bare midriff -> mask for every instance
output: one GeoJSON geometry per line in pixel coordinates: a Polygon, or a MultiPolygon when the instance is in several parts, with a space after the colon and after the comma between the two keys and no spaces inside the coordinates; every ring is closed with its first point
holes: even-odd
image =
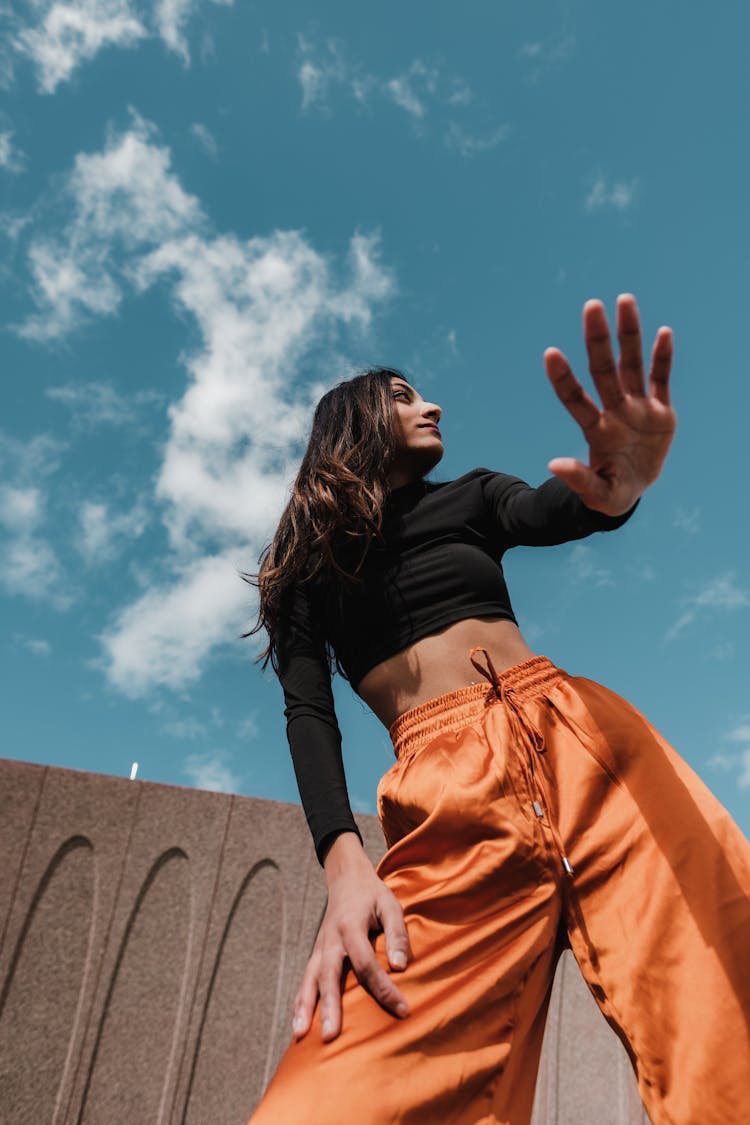
{"type": "Polygon", "coordinates": [[[481,676],[470,660],[469,653],[476,645],[486,649],[498,673],[536,655],[529,647],[516,624],[508,620],[473,618],[462,620],[419,640],[372,668],[362,679],[357,687],[357,693],[387,728],[403,713],[438,696],[481,681],[481,676]]]}

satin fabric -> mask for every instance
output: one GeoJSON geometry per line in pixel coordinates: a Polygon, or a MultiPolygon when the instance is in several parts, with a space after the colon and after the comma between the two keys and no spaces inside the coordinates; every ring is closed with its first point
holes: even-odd
{"type": "MultiPolygon", "coordinates": [[[[572,676],[538,656],[497,675],[485,650],[470,653],[483,682],[435,699],[402,715],[391,729],[397,760],[378,785],[378,812],[389,849],[377,869],[404,909],[415,960],[396,977],[412,1012],[402,1021],[383,1011],[349,972],[343,993],[343,1033],[331,1043],[322,1043],[317,1020],[307,1037],[290,1044],[251,1125],[448,1125],[529,1125],[552,978],[560,951],[569,944],[597,1003],[629,1053],[652,1125],[726,1125],[750,1120],[750,846],[726,810],[641,713],[615,693],[587,678],[572,676]]],[[[378,957],[387,968],[382,934],[374,941],[378,957]]]]}

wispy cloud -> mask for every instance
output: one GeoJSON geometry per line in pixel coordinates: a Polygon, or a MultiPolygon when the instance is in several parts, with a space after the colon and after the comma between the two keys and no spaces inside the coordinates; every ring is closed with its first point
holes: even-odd
{"type": "Polygon", "coordinates": [[[14,632],[11,636],[11,640],[13,644],[24,649],[36,656],[46,657],[50,655],[52,651],[52,644],[45,638],[34,637],[22,632],[14,632]]]}
{"type": "Polygon", "coordinates": [[[59,0],[30,4],[30,11],[35,17],[28,25],[20,27],[13,39],[13,45],[18,52],[30,58],[36,67],[39,86],[44,93],[54,93],[59,84],[69,79],[80,64],[90,60],[104,48],[110,46],[131,47],[148,33],[129,0],[59,0]]]}
{"type": "Polygon", "coordinates": [[[598,174],[594,179],[584,201],[585,211],[592,212],[607,209],[623,212],[631,208],[635,202],[637,187],[637,180],[608,182],[602,174],[598,174]]]}
{"type": "Polygon", "coordinates": [[[199,122],[194,122],[191,127],[191,132],[204,152],[212,159],[217,160],[219,153],[219,147],[215,138],[207,126],[199,122]]]}
{"type": "Polygon", "coordinates": [[[50,642],[42,638],[28,638],[25,642],[27,649],[35,655],[48,656],[51,652],[51,646],[50,642]]]}
{"type": "Polygon", "coordinates": [[[9,173],[16,174],[22,172],[25,166],[25,155],[13,144],[13,132],[9,130],[2,130],[0,133],[0,167],[9,173]]]}
{"type": "Polygon", "coordinates": [[[59,609],[68,609],[72,598],[66,593],[61,564],[50,543],[40,532],[45,516],[45,499],[40,488],[2,485],[0,489],[0,585],[8,594],[25,596],[33,600],[47,602],[59,609]]]}
{"type": "Polygon", "coordinates": [[[162,732],[181,741],[193,741],[207,736],[209,729],[207,725],[194,717],[182,717],[164,722],[160,728],[162,732]]]}
{"type": "Polygon", "coordinates": [[[676,512],[673,525],[676,529],[681,530],[691,535],[697,534],[700,529],[699,516],[700,518],[700,507],[695,507],[689,513],[680,508],[676,512]]]}
{"type": "Polygon", "coordinates": [[[184,772],[191,784],[200,789],[226,793],[237,793],[241,787],[242,780],[240,775],[229,763],[225,754],[219,751],[214,751],[206,754],[192,754],[187,757],[184,767],[184,772]]]}
{"type": "Polygon", "coordinates": [[[420,59],[414,59],[407,71],[387,81],[385,87],[387,94],[393,102],[413,117],[420,119],[425,116],[427,99],[435,97],[438,87],[439,73],[436,68],[426,66],[420,59]]]}
{"type": "Polygon", "coordinates": [[[108,381],[92,382],[72,383],[48,388],[45,393],[51,399],[67,407],[71,412],[74,424],[77,428],[87,430],[102,426],[122,427],[135,425],[141,419],[142,413],[147,407],[165,403],[165,396],[156,390],[142,389],[125,396],[108,381]]]}
{"type": "Polygon", "coordinates": [[[606,568],[597,566],[595,562],[595,557],[590,546],[579,543],[572,547],[568,562],[569,572],[574,582],[591,586],[614,586],[615,582],[610,571],[606,568]]]}
{"type": "Polygon", "coordinates": [[[750,788],[750,721],[746,718],[725,733],[723,742],[736,745],[738,749],[724,750],[717,752],[709,761],[708,765],[736,774],[736,783],[740,789],[750,788]]]}
{"type": "Polygon", "coordinates": [[[507,138],[510,132],[510,128],[507,124],[501,125],[483,136],[475,135],[456,122],[451,122],[445,135],[445,142],[448,148],[454,149],[463,157],[472,157],[491,150],[507,138]]]}
{"type": "MultiPolygon", "coordinates": [[[[29,59],[36,71],[39,90],[52,95],[62,83],[69,81],[79,68],[107,48],[132,49],[148,38],[159,37],[168,50],[178,55],[186,65],[191,61],[186,31],[190,20],[204,4],[231,6],[234,0],[156,0],[155,4],[141,0],[25,0],[20,0],[9,45],[17,55],[29,59]]],[[[6,59],[7,81],[11,80],[11,59],[6,59]]]]}
{"type": "Polygon", "coordinates": [[[738,585],[734,572],[726,572],[710,580],[701,590],[685,599],[686,607],[677,620],[668,630],[665,636],[666,641],[674,640],[679,635],[700,616],[715,616],[717,612],[732,613],[750,607],[750,594],[738,585]]]}
{"type": "Polygon", "coordinates": [[[59,610],[69,609],[72,599],[58,555],[43,531],[47,516],[46,479],[57,469],[63,444],[46,435],[37,435],[24,442],[0,432],[0,563],[0,585],[7,593],[46,603],[59,610]]]}
{"type": "Polygon", "coordinates": [[[317,47],[301,33],[298,37],[298,49],[299,63],[297,77],[302,89],[302,110],[310,110],[313,106],[324,107],[331,86],[351,83],[357,76],[351,73],[351,65],[344,59],[342,42],[329,38],[321,47],[317,47]]]}
{"type": "Polygon", "coordinates": [[[35,340],[55,340],[91,316],[111,315],[118,309],[127,277],[117,260],[123,251],[131,252],[201,225],[203,218],[197,199],[185,192],[169,169],[169,151],[149,142],[154,129],[131,110],[134,126],[122,136],[111,135],[103,153],[78,154],[65,188],[72,212],[63,236],[34,236],[27,250],[34,299],[39,311],[31,315],[18,329],[20,335],[35,340]]]}
{"type": "MultiPolygon", "coordinates": [[[[186,65],[190,63],[190,54],[186,34],[188,22],[201,5],[202,0],[157,0],[154,9],[154,22],[159,35],[168,48],[180,56],[186,65]]],[[[235,0],[210,0],[214,5],[232,6],[235,0]]]]}
{"type": "Polygon", "coordinates": [[[138,502],[128,511],[113,512],[107,502],[87,500],[81,504],[78,514],[78,532],[75,543],[76,548],[88,566],[100,565],[111,562],[120,552],[126,544],[140,537],[148,525],[149,515],[144,503],[138,502]]]}
{"type": "Polygon", "coordinates": [[[238,724],[237,731],[237,738],[241,741],[248,741],[258,737],[259,729],[257,719],[254,714],[249,715],[238,724]]]}
{"type": "MultiPolygon", "coordinates": [[[[445,74],[440,67],[416,58],[401,72],[390,76],[368,72],[360,63],[351,58],[342,40],[330,38],[319,44],[304,35],[298,35],[298,80],[302,89],[302,110],[331,113],[331,94],[336,87],[360,104],[368,106],[377,99],[393,104],[406,114],[419,134],[423,134],[426,121],[431,114],[439,118],[446,106],[458,111],[473,102],[474,94],[469,85],[461,76],[445,74]]],[[[504,138],[507,126],[500,126],[481,136],[464,129],[458,122],[448,124],[445,140],[448,147],[465,157],[490,150],[504,138]]],[[[445,128],[444,122],[438,120],[436,128],[445,128]]]]}
{"type": "Polygon", "coordinates": [[[570,60],[575,52],[576,44],[575,36],[571,34],[564,34],[546,39],[525,41],[518,49],[518,55],[522,60],[527,69],[526,73],[527,81],[533,84],[539,83],[549,74],[553,73],[570,60]]]}

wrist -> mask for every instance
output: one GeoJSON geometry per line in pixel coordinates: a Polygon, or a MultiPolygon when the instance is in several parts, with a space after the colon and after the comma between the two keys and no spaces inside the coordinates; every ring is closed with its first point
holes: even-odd
{"type": "Polygon", "coordinates": [[[364,862],[371,866],[358,835],[352,831],[343,831],[336,836],[327,848],[322,861],[325,873],[326,881],[330,885],[333,880],[359,866],[364,862]]]}

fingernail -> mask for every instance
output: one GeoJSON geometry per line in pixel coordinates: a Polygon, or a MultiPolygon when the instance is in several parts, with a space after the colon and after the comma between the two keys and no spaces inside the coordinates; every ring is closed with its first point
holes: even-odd
{"type": "Polygon", "coordinates": [[[391,956],[391,962],[394,967],[400,969],[405,969],[407,962],[407,958],[404,951],[399,950],[393,952],[391,956]]]}
{"type": "Polygon", "coordinates": [[[304,1031],[305,1026],[305,1022],[302,1016],[296,1016],[293,1021],[293,1030],[294,1034],[299,1035],[304,1031]]]}
{"type": "Polygon", "coordinates": [[[332,1020],[328,1019],[325,1019],[322,1024],[322,1032],[324,1037],[328,1037],[333,1033],[334,1027],[332,1020]]]}
{"type": "Polygon", "coordinates": [[[403,1018],[409,1014],[409,1010],[407,1004],[404,1002],[400,1002],[396,1008],[396,1013],[398,1016],[403,1018]]]}

